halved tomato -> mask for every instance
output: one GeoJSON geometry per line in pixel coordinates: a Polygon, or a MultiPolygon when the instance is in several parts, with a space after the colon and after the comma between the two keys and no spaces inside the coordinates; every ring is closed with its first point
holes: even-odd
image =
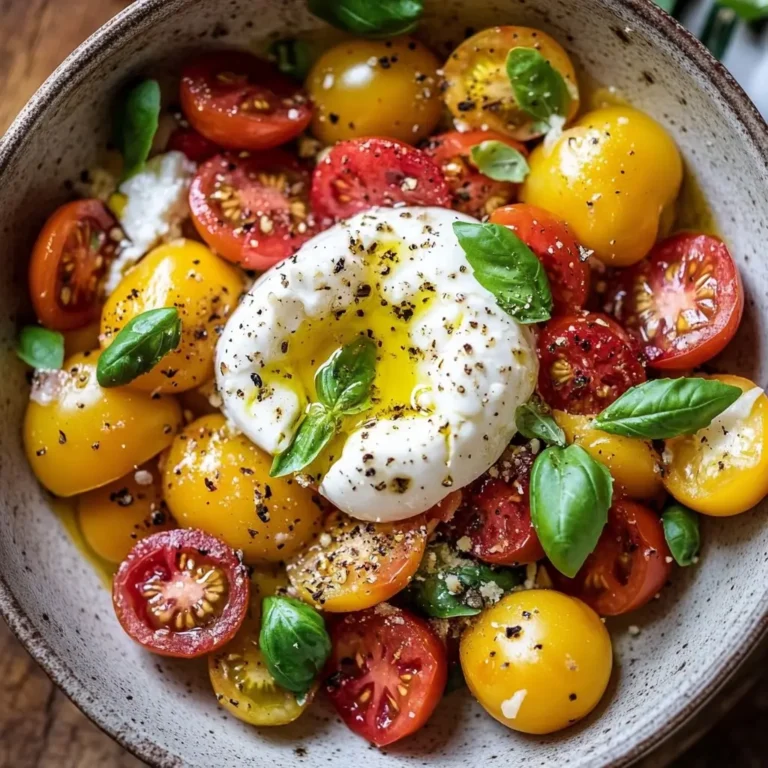
{"type": "Polygon", "coordinates": [[[527,204],[517,204],[499,208],[492,213],[490,221],[510,228],[528,245],[542,263],[549,279],[553,300],[555,314],[563,314],[580,310],[586,304],[590,282],[590,269],[582,250],[566,223],[543,209],[527,204]]]}
{"type": "Polygon", "coordinates": [[[701,365],[723,350],[737,331],[744,309],[744,293],[740,275],[727,247],[719,238],[703,234],[679,233],[656,245],[648,257],[630,269],[618,273],[608,300],[608,308],[622,325],[639,333],[650,365],[661,370],[685,370],[701,365]]]}
{"type": "Polygon", "coordinates": [[[646,380],[645,370],[633,341],[617,323],[602,314],[584,312],[553,319],[546,324],[538,339],[538,355],[540,363],[538,389],[545,402],[552,408],[578,414],[596,414],[612,403],[629,388],[646,380]]]}
{"type": "Polygon", "coordinates": [[[442,169],[451,191],[453,205],[455,209],[477,218],[482,218],[494,212],[498,208],[515,200],[519,184],[494,180],[480,172],[471,159],[471,149],[485,141],[496,141],[501,142],[527,155],[526,146],[498,132],[477,130],[466,132],[454,131],[434,136],[425,142],[423,149],[442,169]]]}
{"type": "Polygon", "coordinates": [[[400,141],[377,137],[371,137],[338,142],[316,166],[312,182],[311,200],[313,209],[317,215],[335,219],[344,219],[376,206],[392,206],[399,203],[411,205],[451,207],[451,194],[443,173],[436,163],[424,152],[400,141]]]}
{"type": "Polygon", "coordinates": [[[510,448],[494,467],[465,490],[463,503],[456,515],[451,527],[456,538],[468,537],[471,543],[469,553],[481,560],[498,565],[514,565],[534,562],[544,557],[544,553],[532,524],[530,515],[529,494],[530,475],[535,456],[528,446],[510,448]]]}
{"type": "Polygon", "coordinates": [[[263,150],[273,148],[290,140],[298,135],[308,126],[312,116],[312,109],[307,95],[293,80],[283,75],[269,63],[246,52],[222,51],[199,57],[187,65],[182,72],[180,91],[181,106],[185,116],[192,126],[207,139],[220,146],[231,149],[263,150]]]}
{"type": "Polygon", "coordinates": [[[333,648],[328,664],[330,675],[326,682],[326,691],[341,717],[350,729],[379,747],[390,744],[414,732],[424,725],[440,700],[447,679],[447,665],[445,647],[425,621],[402,609],[383,604],[367,611],[349,614],[333,626],[331,632],[333,648]]]}
{"type": "Polygon", "coordinates": [[[602,616],[620,615],[636,609],[649,601],[664,586],[671,570],[671,559],[660,518],[649,508],[629,500],[621,500],[614,503],[609,512],[607,524],[602,533],[596,548],[573,579],[565,577],[553,568],[548,570],[557,588],[582,600],[602,616]]]}
{"type": "Polygon", "coordinates": [[[169,137],[167,147],[167,151],[179,151],[186,155],[188,159],[196,163],[202,163],[221,152],[221,147],[207,139],[192,128],[177,127],[169,137]]]}
{"type": "Polygon", "coordinates": [[[200,235],[210,247],[223,257],[246,268],[264,270],[281,260],[290,256],[320,229],[308,206],[309,171],[293,156],[280,149],[262,153],[222,154],[210,159],[200,167],[191,185],[189,197],[192,219],[200,235]]]}
{"type": "Polygon", "coordinates": [[[36,241],[30,263],[29,280],[31,297],[38,319],[46,327],[61,331],[73,330],[85,326],[98,317],[101,306],[101,284],[110,262],[115,257],[116,243],[109,233],[118,225],[101,201],[96,199],[86,199],[68,203],[62,206],[48,219],[36,241]]]}
{"type": "Polygon", "coordinates": [[[209,653],[224,645],[237,632],[247,614],[250,583],[247,570],[231,548],[219,540],[199,530],[177,529],[154,534],[140,541],[120,566],[113,581],[113,603],[118,620],[128,635],[149,650],[160,655],[189,658],[209,653]]]}

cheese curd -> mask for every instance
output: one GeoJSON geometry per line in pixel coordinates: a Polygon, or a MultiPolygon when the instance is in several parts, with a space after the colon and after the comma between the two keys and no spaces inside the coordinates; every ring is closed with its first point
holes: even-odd
{"type": "Polygon", "coordinates": [[[216,377],[225,412],[250,439],[272,455],[286,449],[309,403],[315,401],[314,375],[336,350],[362,333],[371,337],[379,348],[371,409],[344,419],[339,433],[306,471],[322,495],[347,514],[372,522],[405,519],[427,510],[450,492],[471,482],[496,461],[515,433],[515,410],[532,395],[538,371],[532,333],[498,307],[493,296],[476,281],[452,229],[453,222],[475,220],[444,208],[404,208],[371,210],[332,227],[305,244],[295,256],[262,275],[231,317],[217,346],[216,377]]]}

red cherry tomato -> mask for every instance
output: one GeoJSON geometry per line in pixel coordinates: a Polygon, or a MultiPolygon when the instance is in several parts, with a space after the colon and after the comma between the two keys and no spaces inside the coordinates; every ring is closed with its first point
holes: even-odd
{"type": "Polygon", "coordinates": [[[458,490],[450,493],[443,499],[424,513],[429,524],[446,523],[453,519],[454,515],[462,504],[463,494],[463,490],[458,490]]]}
{"type": "Polygon", "coordinates": [[[683,233],[672,236],[656,245],[647,258],[631,268],[618,273],[609,295],[609,308],[622,325],[640,334],[650,366],[663,370],[685,370],[701,365],[722,351],[737,331],[744,309],[744,291],[738,270],[725,244],[714,236],[683,233]]]}
{"type": "Polygon", "coordinates": [[[441,170],[426,153],[409,145],[392,139],[373,137],[338,142],[317,165],[313,176],[311,197],[313,210],[319,215],[334,219],[346,218],[376,206],[392,206],[398,203],[410,205],[451,207],[451,197],[449,188],[441,170]]]}
{"type": "Polygon", "coordinates": [[[175,529],[154,534],[140,541],[120,566],[113,581],[113,603],[118,620],[128,635],[149,650],[160,655],[189,658],[209,653],[224,645],[237,631],[246,616],[249,600],[249,578],[247,570],[229,546],[202,531],[190,529],[175,529]]]}
{"type": "Polygon", "coordinates": [[[179,151],[185,154],[188,159],[196,163],[200,163],[204,162],[220,152],[222,148],[207,139],[192,128],[186,128],[180,127],[175,129],[169,138],[167,148],[168,151],[179,151]]]}
{"type": "Polygon", "coordinates": [[[365,611],[346,615],[331,628],[333,650],[328,665],[330,675],[326,682],[326,691],[341,717],[350,729],[379,747],[393,743],[421,728],[434,710],[444,690],[447,674],[446,648],[425,621],[404,610],[383,603],[365,611]]]}
{"type": "Polygon", "coordinates": [[[579,598],[603,616],[619,615],[637,609],[649,601],[665,585],[671,570],[671,559],[660,519],[649,507],[627,500],[621,500],[614,503],[609,513],[608,522],[602,533],[596,548],[573,579],[568,578],[551,568],[547,568],[557,589],[579,598]]]}
{"type": "Polygon", "coordinates": [[[600,412],[628,389],[646,380],[646,374],[635,344],[618,324],[603,314],[585,312],[552,319],[545,325],[538,339],[538,355],[540,364],[538,386],[542,398],[553,408],[576,414],[595,414],[600,412]]]}
{"type": "Polygon", "coordinates": [[[115,256],[116,244],[109,234],[117,223],[100,200],[86,199],[62,205],[47,221],[40,233],[34,247],[29,269],[29,281],[31,297],[36,314],[41,323],[49,328],[60,331],[73,330],[87,325],[99,316],[101,305],[101,284],[110,262],[115,256]]]}
{"type": "Polygon", "coordinates": [[[535,458],[529,447],[522,447],[506,453],[494,467],[491,473],[487,473],[472,484],[464,493],[464,502],[455,517],[452,526],[455,538],[468,537],[471,542],[470,554],[486,562],[501,565],[532,563],[544,557],[544,553],[532,524],[529,503],[529,490],[530,474],[535,458]]]}
{"type": "Polygon", "coordinates": [[[527,204],[517,204],[497,209],[490,217],[491,222],[509,227],[528,245],[542,263],[548,276],[552,293],[555,314],[571,313],[583,308],[587,300],[590,280],[590,268],[582,254],[582,250],[566,223],[543,209],[527,204]]]}
{"type": "Polygon", "coordinates": [[[200,167],[191,185],[189,198],[192,219],[200,235],[211,248],[225,258],[246,268],[263,270],[291,255],[319,230],[315,218],[308,208],[309,172],[298,160],[281,149],[262,153],[250,153],[243,157],[233,154],[216,155],[200,167]]]}
{"type": "Polygon", "coordinates": [[[312,111],[307,95],[294,81],[278,72],[271,64],[248,53],[235,51],[221,51],[199,57],[184,68],[181,79],[180,100],[185,117],[198,132],[217,145],[231,149],[263,150],[273,148],[290,140],[305,130],[311,120],[312,111]]]}
{"type": "Polygon", "coordinates": [[[496,181],[480,172],[471,159],[471,148],[485,141],[499,141],[527,155],[527,148],[522,144],[500,133],[479,130],[462,133],[457,131],[441,134],[428,139],[423,149],[442,169],[452,194],[452,202],[455,209],[477,218],[482,218],[515,199],[519,185],[511,182],[496,181]]]}

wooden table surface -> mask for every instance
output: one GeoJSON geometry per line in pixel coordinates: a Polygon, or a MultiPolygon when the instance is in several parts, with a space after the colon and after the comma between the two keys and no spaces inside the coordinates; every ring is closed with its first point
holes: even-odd
{"type": "MultiPolygon", "coordinates": [[[[0,768],[138,768],[144,764],[131,756],[100,731],[58,690],[18,643],[0,620],[0,734],[0,768]]],[[[71,50],[108,19],[129,4],[130,0],[0,0],[0,133],[4,132],[16,114],[39,85],[71,50]]],[[[677,768],[722,768],[727,765],[760,768],[768,765],[768,680],[767,676],[703,739],[675,764],[677,768]]]]}

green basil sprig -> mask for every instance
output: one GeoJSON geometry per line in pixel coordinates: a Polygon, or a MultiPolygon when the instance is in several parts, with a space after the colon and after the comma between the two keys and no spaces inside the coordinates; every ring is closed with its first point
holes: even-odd
{"type": "Polygon", "coordinates": [[[612,502],[612,478],[607,467],[593,459],[583,448],[574,444],[565,448],[549,447],[538,456],[532,468],[530,494],[531,519],[545,553],[557,570],[569,577],[574,577],[596,545],[607,520],[607,514],[612,502]]]}
{"type": "Polygon", "coordinates": [[[488,140],[472,147],[470,152],[472,161],[483,174],[496,181],[519,183],[523,182],[530,170],[529,166],[525,157],[520,151],[500,141],[488,140]]]}
{"type": "Polygon", "coordinates": [[[287,448],[275,456],[270,471],[270,476],[277,477],[300,471],[314,460],[336,433],[343,417],[360,413],[371,407],[370,390],[375,377],[376,345],[369,337],[358,336],[355,340],[336,351],[327,362],[320,367],[315,376],[315,386],[319,402],[310,404],[304,417],[287,448]]]}
{"type": "Polygon", "coordinates": [[[269,55],[274,59],[279,70],[289,76],[301,81],[305,80],[313,64],[313,59],[309,46],[305,41],[293,38],[282,38],[271,43],[268,50],[269,55]]]}
{"type": "Polygon", "coordinates": [[[700,551],[700,533],[699,516],[691,510],[678,503],[673,503],[664,510],[662,517],[662,522],[666,540],[673,558],[681,566],[690,566],[700,551]]]}
{"type": "Polygon", "coordinates": [[[482,587],[493,582],[504,594],[524,582],[524,573],[523,569],[497,568],[457,555],[445,542],[429,546],[418,571],[406,592],[416,607],[429,617],[446,619],[456,617],[477,615],[491,601],[483,595],[482,587]]]}
{"type": "Polygon", "coordinates": [[[322,617],[315,609],[301,601],[286,597],[273,596],[263,599],[263,613],[258,645],[264,656],[268,670],[280,686],[299,695],[306,694],[311,688],[319,672],[323,668],[331,650],[331,642],[322,617]]]}
{"type": "Polygon", "coordinates": [[[566,445],[566,437],[563,430],[546,410],[538,399],[533,398],[526,403],[518,407],[516,411],[515,420],[518,432],[524,437],[530,439],[540,439],[546,443],[562,447],[566,445]]]}
{"type": "Polygon", "coordinates": [[[497,302],[502,309],[521,323],[527,324],[546,321],[550,318],[552,309],[552,296],[547,275],[540,261],[525,243],[507,227],[491,223],[479,224],[464,222],[454,222],[453,229],[478,282],[495,296],[497,302]]]}
{"type": "Polygon", "coordinates": [[[567,115],[571,99],[567,84],[563,77],[537,49],[524,47],[510,49],[506,62],[506,69],[517,103],[523,111],[538,122],[541,130],[548,130],[551,126],[552,117],[563,117],[567,115]]]}
{"type": "Polygon", "coordinates": [[[64,338],[61,333],[38,326],[24,326],[19,335],[16,350],[17,356],[24,362],[37,370],[57,370],[62,367],[64,359],[64,338]]]}
{"type": "Polygon", "coordinates": [[[374,37],[384,37],[405,34],[415,29],[423,13],[423,0],[355,0],[308,0],[309,11],[337,28],[360,35],[374,37]]]}
{"type": "Polygon", "coordinates": [[[142,169],[150,153],[154,137],[158,127],[161,104],[160,86],[156,80],[145,80],[124,93],[116,112],[114,130],[115,143],[123,158],[123,179],[128,178],[142,169]]]}
{"type": "Polygon", "coordinates": [[[177,308],[160,308],[146,311],[133,318],[117,335],[109,347],[102,352],[97,363],[97,379],[100,387],[114,387],[127,384],[141,375],[150,371],[169,353],[177,348],[181,340],[181,322],[177,308]]]}
{"type": "Polygon", "coordinates": [[[749,22],[759,21],[768,17],[768,0],[718,0],[719,5],[733,10],[741,18],[749,22]]]}
{"type": "Polygon", "coordinates": [[[735,402],[742,394],[741,389],[712,379],[696,378],[679,378],[648,381],[631,388],[598,415],[592,423],[593,428],[614,434],[647,439],[666,439],[695,432],[709,425],[713,419],[735,402]]]}

